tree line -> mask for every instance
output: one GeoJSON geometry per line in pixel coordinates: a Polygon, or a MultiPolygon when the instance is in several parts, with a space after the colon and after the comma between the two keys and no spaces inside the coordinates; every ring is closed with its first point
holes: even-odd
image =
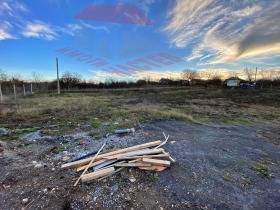
{"type": "MultiPolygon", "coordinates": [[[[203,85],[207,84],[211,85],[221,85],[223,82],[224,76],[221,71],[214,69],[208,69],[200,71],[193,69],[183,69],[180,79],[162,78],[158,80],[154,80],[151,78],[144,78],[133,81],[129,80],[117,81],[112,79],[108,79],[103,82],[96,82],[92,80],[86,80],[78,73],[67,71],[62,74],[59,81],[60,86],[62,90],[79,89],[92,89],[97,88],[101,89],[106,88],[119,88],[142,87],[149,85],[168,86],[176,86],[199,85],[203,85]]],[[[57,80],[50,81],[46,81],[41,74],[34,72],[28,77],[19,74],[9,75],[7,73],[0,69],[0,97],[2,97],[2,87],[13,86],[15,90],[15,86],[22,86],[24,90],[26,84],[30,84],[31,92],[34,90],[36,91],[41,89],[44,90],[55,90],[57,87],[57,80]]],[[[250,69],[246,67],[242,72],[230,72],[227,79],[232,78],[240,79],[240,74],[246,80],[250,82],[256,80],[257,80],[263,84],[270,83],[280,84],[280,70],[264,70],[250,69]]]]}

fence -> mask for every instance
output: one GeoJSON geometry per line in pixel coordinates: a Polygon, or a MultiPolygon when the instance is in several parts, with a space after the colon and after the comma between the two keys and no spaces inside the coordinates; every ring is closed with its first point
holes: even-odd
{"type": "Polygon", "coordinates": [[[0,101],[16,99],[25,97],[37,91],[48,91],[48,85],[44,83],[37,84],[29,83],[15,84],[7,83],[3,83],[1,84],[0,97],[0,101]]]}

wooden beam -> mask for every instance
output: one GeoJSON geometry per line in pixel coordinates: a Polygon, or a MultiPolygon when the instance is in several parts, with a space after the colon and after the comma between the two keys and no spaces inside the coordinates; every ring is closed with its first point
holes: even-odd
{"type": "MultiPolygon", "coordinates": [[[[161,144],[161,141],[153,141],[155,142],[150,142],[143,144],[138,145],[126,148],[111,152],[102,154],[97,156],[96,159],[97,160],[99,160],[105,157],[114,155],[122,153],[125,153],[141,149],[144,149],[150,147],[156,146],[161,144]]],[[[61,168],[66,169],[70,168],[74,168],[88,164],[91,161],[92,157],[84,159],[78,161],[67,163],[62,165],[61,168]]]]}
{"type": "Polygon", "coordinates": [[[116,159],[117,159],[123,155],[123,153],[119,154],[118,154],[110,156],[109,156],[103,158],[109,160],[116,159]]]}
{"type": "Polygon", "coordinates": [[[136,156],[143,155],[153,154],[162,153],[164,151],[161,147],[160,149],[150,149],[141,151],[137,151],[128,153],[124,153],[122,157],[136,156]]]}
{"type": "Polygon", "coordinates": [[[146,167],[153,166],[151,164],[147,163],[117,163],[115,164],[114,165],[114,166],[119,167],[138,167],[143,166],[141,167],[146,167]]]}
{"type": "Polygon", "coordinates": [[[170,165],[170,161],[160,160],[147,158],[143,158],[142,161],[145,163],[149,163],[153,165],[164,166],[165,166],[169,167],[170,165]]]}
{"type": "Polygon", "coordinates": [[[102,177],[115,172],[115,171],[114,167],[109,167],[111,168],[108,168],[94,172],[83,175],[81,177],[82,182],[85,182],[95,179],[102,177]]]}
{"type": "Polygon", "coordinates": [[[167,167],[162,166],[158,166],[152,165],[154,166],[146,167],[138,167],[139,169],[144,170],[151,170],[155,171],[160,172],[166,169],[167,167]]]}

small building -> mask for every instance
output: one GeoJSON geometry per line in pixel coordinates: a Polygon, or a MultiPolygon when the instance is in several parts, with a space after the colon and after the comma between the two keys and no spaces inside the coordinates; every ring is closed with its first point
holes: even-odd
{"type": "Polygon", "coordinates": [[[237,78],[230,78],[226,79],[224,83],[225,83],[227,87],[239,87],[239,85],[241,81],[241,79],[237,78]]]}

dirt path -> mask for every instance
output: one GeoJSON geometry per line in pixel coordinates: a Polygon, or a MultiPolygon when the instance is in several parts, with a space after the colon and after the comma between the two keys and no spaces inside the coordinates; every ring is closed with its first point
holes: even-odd
{"type": "Polygon", "coordinates": [[[4,149],[4,155],[0,157],[0,203],[1,209],[135,209],[220,209],[280,209],[280,149],[279,145],[271,144],[268,138],[274,138],[272,142],[279,142],[279,134],[266,136],[267,129],[255,127],[235,126],[212,127],[193,124],[177,120],[164,120],[144,125],[135,133],[126,135],[121,137],[113,135],[97,140],[84,134],[60,137],[41,137],[37,132],[27,140],[0,143],[4,149]],[[108,179],[100,182],[93,182],[80,185],[74,189],[73,184],[78,176],[73,170],[60,170],[62,156],[76,157],[96,149],[105,141],[107,142],[107,150],[138,144],[163,138],[162,131],[171,136],[169,143],[165,147],[177,161],[171,168],[159,174],[142,171],[136,169],[124,170],[108,179]],[[69,151],[57,154],[55,152],[62,144],[70,147],[69,151]],[[133,183],[128,180],[133,175],[137,180],[133,183]],[[22,201],[27,197],[27,203],[22,201]]]}

